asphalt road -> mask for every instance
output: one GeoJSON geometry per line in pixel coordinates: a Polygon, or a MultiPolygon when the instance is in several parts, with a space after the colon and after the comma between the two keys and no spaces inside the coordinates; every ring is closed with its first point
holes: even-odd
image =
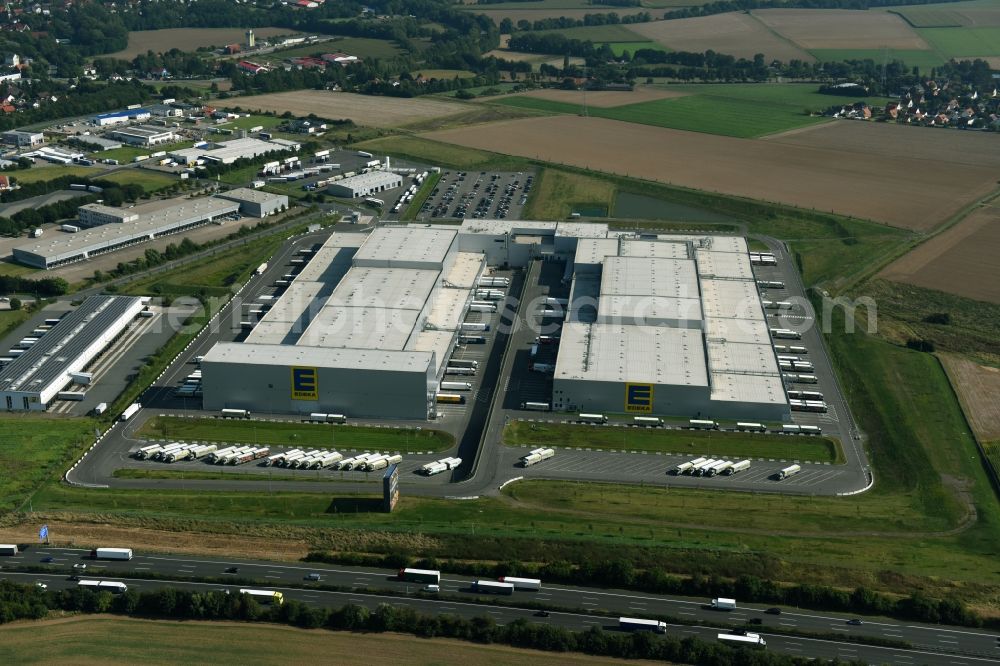
{"type": "Polygon", "coordinates": [[[686,624],[669,624],[668,634],[715,640],[722,628],[699,626],[699,622],[740,627],[759,618],[761,625],[749,625],[767,639],[769,649],[804,657],[859,659],[873,663],[954,665],[996,663],[1000,658],[1000,632],[868,618],[859,627],[845,624],[855,616],[784,608],[779,616],[766,614],[767,606],[738,604],[738,609],[726,613],[709,609],[705,600],[618,590],[543,584],[539,592],[518,591],[503,603],[535,604],[571,609],[575,612],[552,612],[549,618],[536,617],[534,607],[501,607],[486,603],[468,589],[473,578],[445,574],[440,583],[444,599],[407,596],[415,594],[422,585],[397,581],[393,571],[365,568],[238,559],[222,560],[205,557],[137,554],[130,562],[92,561],[85,550],[34,546],[16,556],[0,558],[1,575],[22,582],[43,581],[53,589],[75,585],[66,578],[73,564],[87,563],[83,578],[122,580],[132,587],[151,590],[165,585],[199,589],[237,589],[241,586],[209,583],[166,582],[142,577],[152,574],[182,578],[235,576],[260,580],[253,587],[283,591],[286,597],[317,605],[337,606],[353,602],[373,608],[382,602],[408,606],[425,613],[454,613],[464,616],[485,615],[503,624],[519,617],[582,631],[594,625],[615,631],[617,622],[604,614],[634,616],[671,616],[686,624]],[[856,637],[865,636],[904,641],[912,646],[908,649],[874,647],[846,641],[812,639],[769,633],[769,627],[783,631],[834,632],[856,637]],[[301,589],[289,585],[306,585],[305,576],[313,572],[322,574],[322,585],[356,589],[333,592],[313,588],[301,589]],[[13,573],[12,566],[52,566],[52,574],[13,573]],[[387,590],[403,598],[365,593],[363,590],[387,590]],[[238,574],[225,574],[226,568],[238,566],[238,574]],[[43,557],[53,557],[53,564],[41,564],[43,557]]]}

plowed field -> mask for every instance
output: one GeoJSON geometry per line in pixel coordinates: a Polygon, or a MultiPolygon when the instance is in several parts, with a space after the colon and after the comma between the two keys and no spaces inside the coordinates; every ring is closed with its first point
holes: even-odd
{"type": "Polygon", "coordinates": [[[755,11],[752,15],[768,27],[804,49],[847,49],[862,48],[929,49],[929,45],[897,14],[867,11],[804,9],[767,9],[755,11]]]}
{"type": "Polygon", "coordinates": [[[401,98],[370,96],[346,93],[310,90],[288,92],[233,98],[228,103],[228,107],[239,106],[244,109],[271,111],[281,114],[287,111],[298,117],[315,114],[319,117],[333,120],[349,118],[359,125],[378,127],[393,127],[428,119],[459,113],[468,109],[466,105],[425,98],[401,98]]]}
{"type": "Polygon", "coordinates": [[[941,358],[972,428],[981,441],[1000,440],[1000,402],[997,398],[1000,394],[1000,369],[980,365],[964,357],[953,354],[941,354],[941,358]]]}
{"type": "Polygon", "coordinates": [[[961,156],[961,145],[953,146],[936,163],[914,157],[922,152],[921,142],[934,131],[879,132],[891,128],[845,121],[829,125],[864,147],[851,149],[849,141],[831,142],[824,136],[825,126],[771,141],[742,139],[640,125],[591,117],[560,116],[525,119],[429,133],[426,137],[438,141],[665,182],[688,187],[844,214],[916,230],[931,229],[961,208],[967,202],[982,197],[994,188],[1000,155],[987,151],[984,156],[961,156]],[[861,132],[864,140],[852,135],[861,132]]]}
{"type": "Polygon", "coordinates": [[[523,94],[523,96],[570,104],[583,104],[585,98],[587,106],[602,108],[613,108],[641,102],[685,96],[691,94],[683,91],[674,91],[650,88],[638,88],[632,91],[594,91],[584,93],[580,91],[549,89],[531,91],[523,94]]]}
{"type": "Polygon", "coordinates": [[[763,53],[768,61],[776,59],[786,62],[796,58],[810,63],[815,59],[808,53],[769,31],[765,25],[751,16],[743,13],[726,13],[712,16],[634,24],[628,27],[632,31],[676,51],[702,52],[710,48],[717,52],[750,59],[757,53],[763,53]]]}

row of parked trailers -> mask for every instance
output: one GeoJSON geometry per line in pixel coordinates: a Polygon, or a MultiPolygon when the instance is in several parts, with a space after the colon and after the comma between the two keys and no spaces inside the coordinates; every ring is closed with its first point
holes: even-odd
{"type": "Polygon", "coordinates": [[[718,459],[700,457],[680,464],[669,471],[675,475],[683,475],[711,477],[718,475],[730,476],[739,472],[749,469],[752,462],[748,459],[735,462],[718,459]]]}
{"type": "Polygon", "coordinates": [[[555,454],[555,450],[551,448],[543,448],[534,449],[524,456],[519,459],[523,467],[528,467],[552,458],[555,454]]]}
{"type": "Polygon", "coordinates": [[[210,463],[220,465],[240,465],[269,456],[270,449],[266,447],[242,446],[230,446],[219,449],[217,444],[172,443],[164,445],[158,444],[150,445],[140,448],[135,454],[136,458],[142,460],[153,460],[170,463],[179,461],[203,459],[210,463]]]}
{"type": "Polygon", "coordinates": [[[262,462],[264,466],[282,467],[292,469],[322,469],[326,468],[342,471],[374,471],[401,462],[402,456],[397,454],[367,453],[346,458],[340,452],[320,449],[307,450],[297,449],[292,450],[272,455],[262,462]]]}
{"type": "Polygon", "coordinates": [[[777,266],[777,261],[776,257],[773,253],[761,252],[750,252],[749,255],[750,261],[752,265],[773,266],[777,266]]]}

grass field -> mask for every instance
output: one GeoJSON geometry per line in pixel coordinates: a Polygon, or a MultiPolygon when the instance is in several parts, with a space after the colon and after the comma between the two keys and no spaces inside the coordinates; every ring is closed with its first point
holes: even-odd
{"type": "MultiPolygon", "coordinates": [[[[226,664],[286,664],[315,662],[318,654],[336,655],[333,661],[342,666],[368,666],[374,663],[404,663],[416,666],[464,666],[470,662],[511,666],[530,666],[552,660],[551,653],[500,646],[388,633],[368,634],[299,629],[285,626],[253,623],[148,620],[90,615],[5,625],[0,630],[0,636],[8,663],[65,663],[83,665],[103,663],[141,663],[151,665],[175,666],[204,662],[209,654],[226,664]],[[45,633],[45,641],[38,641],[39,632],[45,633]]],[[[575,654],[559,653],[558,662],[570,666],[597,666],[615,664],[643,664],[648,662],[618,660],[575,654]]]]}
{"type": "Polygon", "coordinates": [[[7,260],[0,260],[0,275],[9,276],[26,276],[41,270],[36,268],[14,263],[11,258],[7,260]]]}
{"type": "Polygon", "coordinates": [[[154,192],[179,182],[177,178],[161,172],[135,168],[119,169],[119,170],[100,177],[100,179],[122,184],[137,184],[142,186],[146,192],[154,192]]]}
{"type": "Polygon", "coordinates": [[[68,468],[73,458],[94,436],[94,422],[88,419],[63,418],[52,418],[44,416],[7,415],[0,419],[0,507],[4,512],[18,507],[41,482],[57,478],[68,468]]]}
{"type": "Polygon", "coordinates": [[[23,308],[18,310],[9,310],[11,309],[0,310],[0,335],[3,335],[15,328],[32,316],[33,313],[29,310],[23,308]]]}
{"type": "Polygon", "coordinates": [[[1000,27],[962,27],[960,28],[922,28],[917,31],[925,40],[945,58],[1000,56],[1000,27]]]}
{"type": "Polygon", "coordinates": [[[471,149],[412,136],[402,136],[396,135],[362,142],[352,146],[360,149],[386,153],[419,161],[458,169],[507,170],[520,170],[528,164],[526,160],[481,150],[471,149]]]}
{"type": "Polygon", "coordinates": [[[614,205],[615,187],[606,180],[591,177],[576,173],[551,169],[542,169],[539,173],[534,187],[525,208],[524,215],[527,219],[552,220],[565,220],[574,209],[579,207],[602,208],[606,211],[610,211],[614,205]]]}
{"type": "Polygon", "coordinates": [[[92,178],[98,178],[104,172],[102,170],[84,166],[56,166],[42,165],[26,170],[14,172],[12,175],[15,181],[26,183],[50,180],[64,176],[70,175],[75,176],[86,176],[92,178]]]}
{"type": "Polygon", "coordinates": [[[931,50],[911,50],[889,49],[884,52],[880,49],[875,48],[871,49],[813,49],[809,52],[818,60],[824,62],[836,62],[848,60],[871,60],[880,65],[885,59],[889,62],[896,60],[903,61],[908,68],[915,66],[920,68],[922,72],[929,74],[931,68],[939,66],[945,62],[946,58],[931,50]]]}
{"type": "Polygon", "coordinates": [[[103,151],[96,151],[89,154],[96,159],[112,159],[117,160],[122,164],[132,163],[133,158],[139,156],[149,156],[151,152],[160,151],[167,151],[193,147],[194,141],[183,141],[169,144],[163,144],[152,148],[146,147],[123,146],[119,148],[103,151]]]}
{"type": "Polygon", "coordinates": [[[504,443],[513,446],[543,446],[552,445],[611,450],[628,450],[697,455],[711,455],[739,458],[769,458],[798,461],[844,463],[844,458],[839,446],[827,437],[788,437],[779,435],[626,428],[611,428],[564,424],[548,424],[516,421],[508,424],[503,433],[504,443]]]}
{"type": "Polygon", "coordinates": [[[266,130],[273,128],[281,124],[283,120],[275,116],[251,114],[247,117],[242,117],[217,125],[217,127],[235,129],[243,129],[248,130],[254,127],[261,126],[266,130]]]}
{"type": "MultiPolygon", "coordinates": [[[[131,59],[150,50],[156,53],[163,53],[175,48],[184,51],[194,51],[200,47],[214,46],[221,47],[228,44],[245,42],[245,31],[241,28],[172,28],[166,29],[135,31],[130,32],[126,49],[109,55],[113,58],[131,59]]],[[[253,29],[258,40],[277,35],[293,35],[296,31],[287,28],[258,27],[253,29]]]]}
{"type": "Polygon", "coordinates": [[[147,422],[139,432],[139,436],[182,440],[294,446],[319,446],[340,449],[357,449],[402,452],[443,451],[455,445],[453,436],[441,431],[343,426],[325,426],[307,423],[228,420],[222,419],[191,419],[171,417],[157,417],[147,422]]]}
{"type": "Polygon", "coordinates": [[[660,51],[671,51],[667,46],[650,41],[627,41],[625,42],[606,42],[609,46],[614,54],[619,57],[626,51],[632,54],[641,49],[646,49],[660,51]]]}
{"type": "Polygon", "coordinates": [[[907,23],[916,28],[949,27],[962,27],[965,23],[964,17],[955,11],[941,7],[924,7],[915,6],[889,10],[902,17],[907,23]]]}

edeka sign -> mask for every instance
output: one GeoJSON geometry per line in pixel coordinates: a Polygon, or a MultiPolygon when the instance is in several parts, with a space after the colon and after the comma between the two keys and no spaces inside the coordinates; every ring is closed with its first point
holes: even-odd
{"type": "Polygon", "coordinates": [[[653,410],[653,384],[648,384],[626,383],[625,388],[626,393],[625,398],[625,411],[632,413],[651,413],[653,410]]]}
{"type": "Polygon", "coordinates": [[[313,367],[291,367],[291,398],[294,400],[318,400],[318,376],[317,369],[313,367]]]}

